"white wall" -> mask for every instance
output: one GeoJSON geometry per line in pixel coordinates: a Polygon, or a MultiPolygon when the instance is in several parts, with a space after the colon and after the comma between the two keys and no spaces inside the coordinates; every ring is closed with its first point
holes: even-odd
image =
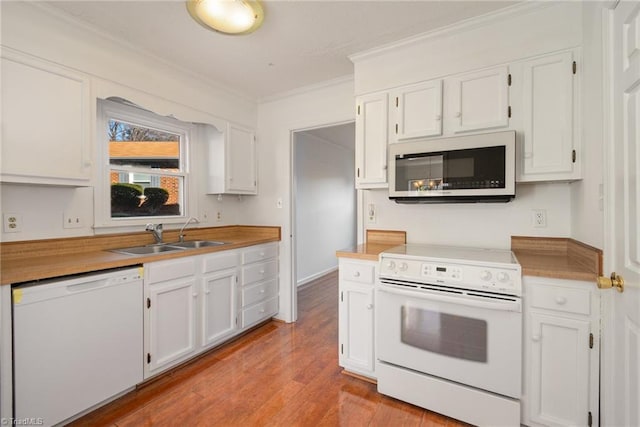
{"type": "MultiPolygon", "coordinates": [[[[526,4],[498,13],[498,17],[477,20],[472,24],[446,29],[393,46],[354,55],[356,94],[363,94],[504,63],[514,62],[532,56],[582,46],[585,59],[581,65],[583,126],[581,132],[585,147],[581,153],[585,179],[576,183],[541,183],[517,185],[517,198],[508,204],[398,205],[388,200],[386,190],[365,190],[363,205],[376,204],[376,224],[370,224],[363,218],[364,228],[388,228],[406,230],[408,242],[415,242],[509,248],[511,235],[573,237],[598,247],[602,246],[602,214],[598,209],[598,186],[602,182],[601,163],[601,104],[598,100],[601,93],[599,46],[599,31],[595,11],[599,6],[586,3],[574,2],[526,4]],[[531,209],[545,209],[547,214],[547,228],[533,228],[531,218],[531,209]],[[583,36],[583,19],[586,32],[583,36]]],[[[514,123],[519,120],[514,110],[514,123]]]]}
{"type": "Polygon", "coordinates": [[[355,158],[353,146],[355,135],[351,137],[351,150],[332,141],[327,141],[305,132],[295,132],[294,137],[295,169],[295,236],[296,258],[296,281],[299,286],[337,268],[336,250],[353,246],[356,242],[356,199],[354,171],[355,158]]]}
{"type": "Polygon", "coordinates": [[[286,321],[295,321],[295,280],[292,276],[291,205],[292,196],[291,175],[291,157],[292,131],[353,121],[355,117],[354,110],[353,83],[351,79],[340,79],[329,85],[315,88],[283,98],[260,104],[258,108],[258,121],[259,137],[258,142],[259,174],[259,195],[246,200],[245,204],[252,213],[252,223],[258,225],[276,225],[282,227],[282,239],[280,257],[280,312],[277,317],[286,321]],[[278,198],[283,200],[282,208],[277,207],[278,198]]]}
{"type": "MultiPolygon", "coordinates": [[[[255,128],[257,119],[257,103],[253,100],[247,99],[171,65],[135,51],[132,47],[83,26],[58,13],[52,13],[46,5],[39,6],[26,2],[0,2],[1,14],[1,40],[3,49],[8,48],[85,73],[91,81],[92,114],[95,118],[95,99],[116,96],[125,98],[143,107],[163,115],[171,114],[184,121],[210,123],[222,128],[227,120],[255,128]]],[[[23,223],[23,231],[18,233],[2,233],[1,241],[12,241],[93,235],[95,185],[96,175],[89,186],[79,189],[6,184],[0,184],[2,212],[20,213],[23,223]],[[62,217],[65,211],[71,211],[82,219],[82,228],[64,229],[62,217]]],[[[220,203],[216,197],[204,194],[206,175],[206,140],[200,139],[193,143],[193,161],[191,166],[194,176],[194,195],[198,200],[197,212],[191,213],[200,218],[204,225],[220,225],[245,223],[247,214],[243,201],[226,195],[220,203]],[[216,221],[217,211],[221,212],[222,221],[216,221]]],[[[97,136],[92,132],[91,148],[95,156],[97,136]]],[[[96,126],[93,119],[90,126],[96,126]]]]}

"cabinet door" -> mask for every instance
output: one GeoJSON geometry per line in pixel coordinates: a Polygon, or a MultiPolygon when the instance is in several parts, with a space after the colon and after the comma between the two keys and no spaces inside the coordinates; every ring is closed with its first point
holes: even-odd
{"type": "Polygon", "coordinates": [[[558,54],[542,57],[523,63],[523,141],[522,165],[520,181],[529,181],[559,179],[576,179],[579,171],[576,166],[574,154],[574,91],[573,56],[570,51],[558,54]]]}
{"type": "Polygon", "coordinates": [[[233,334],[237,326],[236,305],[236,288],[237,276],[235,270],[208,275],[202,279],[202,330],[201,345],[205,347],[212,345],[233,334]]]}
{"type": "Polygon", "coordinates": [[[387,180],[388,101],[387,92],[357,97],[356,134],[355,154],[356,158],[356,188],[362,189],[388,187],[387,180]]]}
{"type": "Polygon", "coordinates": [[[196,297],[195,278],[188,278],[148,286],[148,318],[146,336],[148,340],[147,347],[147,368],[145,372],[145,378],[168,368],[195,353],[196,297]]]}
{"type": "Polygon", "coordinates": [[[89,185],[90,173],[89,132],[89,85],[87,77],[58,66],[7,52],[1,60],[2,89],[1,93],[2,111],[2,148],[1,181],[9,182],[78,186],[89,185]]]}
{"type": "Polygon", "coordinates": [[[449,84],[450,93],[446,95],[450,102],[451,109],[448,114],[453,132],[461,132],[504,127],[509,126],[509,118],[508,67],[505,66],[462,75],[450,79],[449,84]]]}
{"type": "Polygon", "coordinates": [[[527,338],[532,341],[530,381],[530,388],[528,392],[531,422],[549,426],[587,425],[589,414],[590,350],[589,345],[590,324],[588,320],[580,320],[546,315],[532,312],[530,316],[531,322],[531,335],[527,338]]]}
{"type": "Polygon", "coordinates": [[[442,134],[442,80],[436,80],[397,89],[392,95],[395,128],[392,132],[392,142],[402,141],[407,139],[432,136],[438,136],[442,134]]]}
{"type": "Polygon", "coordinates": [[[340,281],[339,320],[339,355],[340,365],[350,371],[373,377],[375,376],[374,369],[374,291],[373,286],[340,281]]]}
{"type": "Polygon", "coordinates": [[[230,124],[228,127],[226,160],[227,164],[227,192],[237,194],[257,194],[257,168],[256,157],[255,134],[253,131],[230,124]]]}

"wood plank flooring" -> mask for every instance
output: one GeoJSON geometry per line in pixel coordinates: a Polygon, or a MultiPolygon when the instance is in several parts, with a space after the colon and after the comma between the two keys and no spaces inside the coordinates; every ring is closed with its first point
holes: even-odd
{"type": "Polygon", "coordinates": [[[465,424],[377,393],[375,385],[342,373],[338,363],[338,292],[336,272],[318,279],[300,290],[298,296],[299,317],[297,323],[270,322],[235,341],[216,350],[164,376],[73,422],[73,426],[307,426],[440,426],[457,427],[465,424]]]}

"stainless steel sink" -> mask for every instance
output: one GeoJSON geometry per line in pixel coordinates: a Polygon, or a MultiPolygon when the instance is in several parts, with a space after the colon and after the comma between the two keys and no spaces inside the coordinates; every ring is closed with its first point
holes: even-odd
{"type": "Polygon", "coordinates": [[[197,241],[189,241],[174,243],[168,243],[167,245],[169,246],[187,249],[191,249],[207,247],[213,247],[223,245],[227,242],[215,241],[199,240],[197,241]]]}
{"type": "Polygon", "coordinates": [[[148,246],[141,246],[125,248],[116,249],[112,249],[111,251],[128,255],[146,255],[181,251],[187,248],[165,245],[150,245],[148,246]]]}

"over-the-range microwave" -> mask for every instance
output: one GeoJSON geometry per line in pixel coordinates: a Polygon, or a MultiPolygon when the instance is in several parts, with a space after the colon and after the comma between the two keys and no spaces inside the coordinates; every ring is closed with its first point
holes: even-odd
{"type": "Polygon", "coordinates": [[[389,198],[399,203],[416,203],[493,202],[507,202],[515,197],[515,131],[499,132],[433,139],[391,144],[389,148],[389,198]]]}

